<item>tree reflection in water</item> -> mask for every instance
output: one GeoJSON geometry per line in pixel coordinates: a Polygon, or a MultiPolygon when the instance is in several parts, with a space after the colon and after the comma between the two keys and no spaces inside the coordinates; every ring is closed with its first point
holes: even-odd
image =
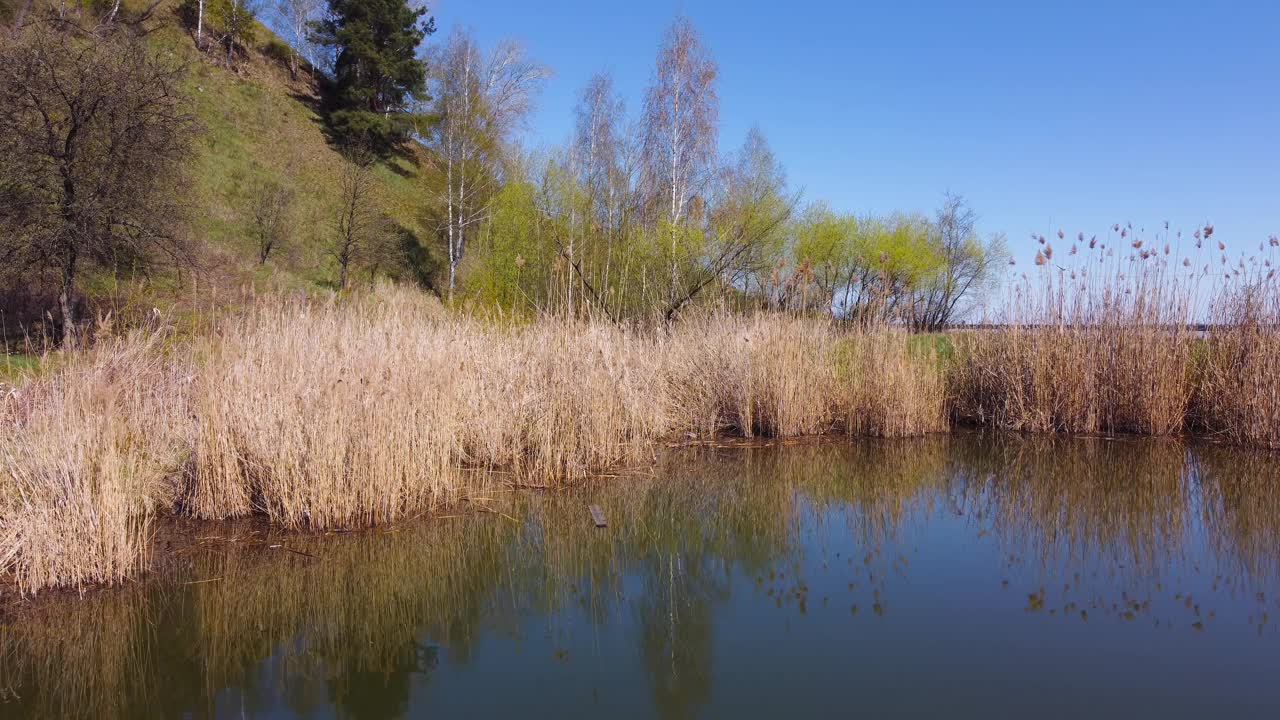
{"type": "MultiPolygon", "coordinates": [[[[1163,441],[953,435],[931,439],[672,451],[655,468],[559,493],[495,492],[490,513],[418,522],[367,533],[319,535],[277,533],[253,524],[212,525],[219,538],[166,555],[145,582],[82,597],[50,596],[14,608],[0,634],[0,711],[6,718],[269,715],[389,718],[418,713],[449,690],[438,673],[451,667],[450,680],[500,654],[509,672],[542,671],[557,659],[519,654],[545,636],[573,638],[575,618],[584,618],[596,635],[618,634],[622,656],[602,658],[639,673],[616,681],[625,686],[643,683],[654,714],[689,718],[714,702],[725,656],[716,647],[726,633],[752,633],[783,621],[766,611],[806,614],[838,605],[847,621],[890,617],[899,601],[917,606],[945,599],[914,595],[898,580],[919,577],[955,538],[998,547],[996,573],[1037,578],[1023,610],[1078,618],[1146,619],[1156,626],[1210,622],[1212,594],[1183,592],[1193,579],[1254,604],[1240,611],[1263,633],[1280,571],[1280,504],[1272,455],[1163,441]],[[594,528],[586,516],[586,502],[602,505],[610,522],[607,531],[594,528]],[[832,595],[847,582],[848,601],[832,595]]],[[[491,693],[503,694],[503,677],[490,677],[491,693]]],[[[580,659],[558,650],[565,665],[580,659]]],[[[966,582],[959,569],[946,582],[966,582]]]]}

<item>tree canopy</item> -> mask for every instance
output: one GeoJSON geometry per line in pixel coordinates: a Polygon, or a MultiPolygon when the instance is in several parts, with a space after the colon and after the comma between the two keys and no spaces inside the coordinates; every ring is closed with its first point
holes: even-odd
{"type": "Polygon", "coordinates": [[[409,98],[425,91],[426,67],[418,55],[419,44],[435,31],[434,18],[429,16],[425,7],[413,7],[405,0],[329,0],[329,13],[324,18],[311,24],[311,38],[317,44],[330,48],[334,54],[332,91],[328,97],[331,124],[339,134],[371,142],[388,143],[405,135],[409,130],[407,114],[409,98]]]}

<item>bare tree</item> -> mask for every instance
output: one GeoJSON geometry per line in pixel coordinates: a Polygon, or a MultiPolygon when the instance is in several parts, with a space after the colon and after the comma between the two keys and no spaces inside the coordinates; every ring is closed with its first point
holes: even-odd
{"type": "Polygon", "coordinates": [[[329,253],[338,268],[338,289],[346,289],[351,274],[363,263],[377,241],[380,232],[381,220],[376,205],[372,173],[374,155],[362,147],[348,151],[340,181],[341,203],[338,207],[334,222],[334,234],[329,253]]]}
{"type": "Polygon", "coordinates": [[[436,70],[430,89],[434,101],[433,114],[437,121],[431,132],[436,161],[443,179],[439,193],[442,210],[442,231],[447,243],[449,263],[448,295],[451,301],[456,287],[458,267],[464,255],[471,228],[486,219],[490,200],[500,185],[503,157],[510,135],[524,120],[531,108],[534,96],[549,73],[547,69],[527,58],[522,47],[511,41],[502,41],[486,58],[469,32],[458,29],[434,56],[430,65],[436,70]]]}
{"type": "Polygon", "coordinates": [[[977,216],[960,195],[947,193],[942,206],[937,213],[933,229],[938,252],[941,258],[941,267],[933,279],[922,284],[912,299],[911,312],[911,324],[918,330],[936,332],[948,326],[975,296],[986,290],[1005,258],[1006,253],[1003,238],[998,235],[983,243],[976,231],[977,216]]]}
{"type": "Polygon", "coordinates": [[[575,112],[575,129],[571,152],[571,163],[576,173],[576,181],[582,192],[582,218],[579,224],[575,206],[565,254],[574,272],[569,294],[569,311],[574,312],[572,288],[580,283],[583,288],[584,301],[594,304],[608,315],[607,299],[609,295],[613,256],[632,196],[632,178],[627,162],[627,140],[623,126],[625,107],[609,75],[601,73],[592,77],[580,93],[575,112]]]}
{"type": "Polygon", "coordinates": [[[294,200],[294,193],[274,182],[264,182],[257,188],[253,202],[251,232],[258,246],[259,264],[265,264],[271,254],[287,241],[290,233],[291,212],[294,200]]]}
{"type": "Polygon", "coordinates": [[[308,30],[311,23],[319,18],[325,7],[325,0],[275,0],[275,11],[282,27],[288,35],[288,41],[291,49],[290,58],[290,73],[292,78],[296,79],[298,71],[298,57],[304,57],[310,66],[315,67],[314,45],[311,41],[308,30]]]}
{"type": "Polygon", "coordinates": [[[659,51],[655,73],[645,100],[643,131],[642,186],[652,213],[665,206],[665,220],[669,228],[671,249],[671,285],[673,296],[679,292],[678,245],[688,206],[704,189],[712,174],[716,159],[719,104],[715,83],[719,71],[690,21],[682,16],[677,18],[668,32],[659,51]]]}
{"type": "Polygon", "coordinates": [[[18,266],[58,272],[59,303],[64,333],[74,333],[76,279],[84,266],[135,266],[158,257],[180,258],[184,248],[173,228],[180,214],[181,165],[189,150],[193,122],[179,84],[184,69],[155,57],[128,26],[110,22],[82,32],[68,23],[50,24],[37,21],[0,49],[0,228],[0,254],[18,266]]]}

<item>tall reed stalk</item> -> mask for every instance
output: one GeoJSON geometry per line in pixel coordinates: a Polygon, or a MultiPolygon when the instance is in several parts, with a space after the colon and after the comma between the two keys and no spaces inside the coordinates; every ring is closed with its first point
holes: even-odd
{"type": "Polygon", "coordinates": [[[949,380],[953,414],[962,421],[1020,431],[1119,432],[1164,435],[1182,432],[1189,412],[1195,335],[1191,324],[1200,280],[1194,272],[1180,272],[1167,243],[1162,250],[1146,249],[1140,240],[1128,241],[1128,231],[1117,228],[1121,237],[1099,244],[1095,239],[1082,249],[1083,237],[1068,251],[1069,266],[1056,265],[1048,242],[1038,251],[1039,278],[1023,277],[1012,285],[998,328],[957,334],[958,357],[949,380]]]}
{"type": "Polygon", "coordinates": [[[1200,352],[1194,402],[1194,421],[1199,429],[1237,443],[1280,449],[1280,285],[1268,260],[1260,267],[1233,277],[1234,281],[1216,296],[1210,315],[1212,321],[1200,352]]]}
{"type": "Polygon", "coordinates": [[[134,332],[102,341],[70,361],[60,363],[42,379],[25,384],[0,399],[0,570],[7,570],[24,593],[55,585],[82,588],[89,584],[116,583],[138,572],[146,563],[152,505],[169,494],[175,478],[180,475],[189,442],[185,413],[186,382],[181,370],[162,353],[163,333],[134,332]]]}

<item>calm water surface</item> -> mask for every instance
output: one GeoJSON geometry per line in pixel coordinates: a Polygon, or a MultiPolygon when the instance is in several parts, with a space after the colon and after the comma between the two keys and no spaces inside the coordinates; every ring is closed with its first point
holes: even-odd
{"type": "Polygon", "coordinates": [[[85,598],[51,597],[7,618],[0,632],[0,717],[267,717],[271,718],[522,717],[1280,717],[1280,458],[1263,454],[1163,442],[959,437],[924,440],[678,451],[649,471],[566,493],[494,492],[485,512],[367,533],[325,536],[269,534],[252,526],[218,525],[145,582],[85,598]],[[610,527],[593,528],[586,504],[602,505],[610,527]]]}

